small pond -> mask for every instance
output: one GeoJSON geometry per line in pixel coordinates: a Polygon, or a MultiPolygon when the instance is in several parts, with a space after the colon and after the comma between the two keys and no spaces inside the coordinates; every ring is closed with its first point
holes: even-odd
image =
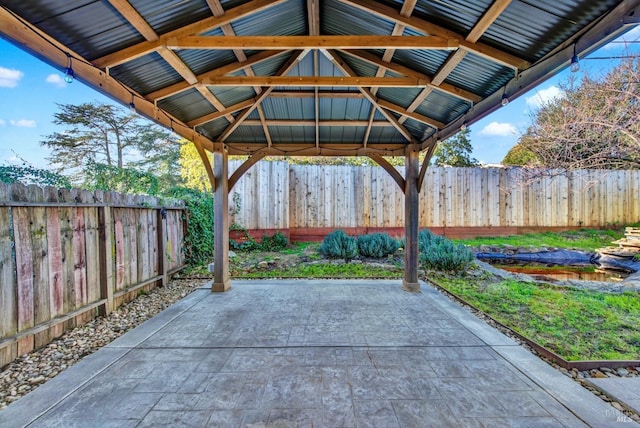
{"type": "Polygon", "coordinates": [[[566,280],[596,281],[613,282],[619,282],[624,280],[629,274],[611,270],[603,270],[595,268],[593,265],[583,266],[567,266],[527,262],[521,262],[507,263],[503,260],[484,260],[496,267],[510,272],[527,274],[538,280],[548,280],[550,279],[559,281],[566,280]]]}

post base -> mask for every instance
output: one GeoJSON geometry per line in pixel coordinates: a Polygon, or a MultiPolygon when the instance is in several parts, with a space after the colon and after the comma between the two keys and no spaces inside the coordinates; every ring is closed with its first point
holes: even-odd
{"type": "Polygon", "coordinates": [[[411,292],[419,293],[420,291],[420,285],[417,281],[416,283],[408,282],[405,280],[403,280],[403,284],[402,287],[404,291],[411,292]]]}
{"type": "Polygon", "coordinates": [[[219,283],[214,282],[211,288],[212,292],[225,292],[231,289],[231,285],[230,280],[226,280],[226,281],[219,283]]]}

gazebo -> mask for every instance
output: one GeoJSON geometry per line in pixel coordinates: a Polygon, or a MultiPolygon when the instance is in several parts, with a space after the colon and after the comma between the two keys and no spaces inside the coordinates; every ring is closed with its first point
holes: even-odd
{"type": "Polygon", "coordinates": [[[418,197],[431,155],[439,141],[483,117],[568,66],[578,67],[580,58],[631,28],[640,17],[640,0],[565,0],[543,1],[509,0],[195,0],[191,1],[125,0],[4,0],[0,9],[0,34],[59,69],[70,79],[78,79],[193,142],[204,163],[215,194],[215,267],[213,291],[226,291],[230,285],[228,263],[228,191],[250,167],[267,155],[342,156],[368,156],[387,171],[404,192],[406,252],[403,288],[418,291],[418,197]],[[228,169],[228,155],[249,155],[248,160],[230,176],[228,169]],[[384,156],[402,156],[406,159],[404,176],[391,166],[384,156]],[[419,153],[426,153],[420,166],[419,153]],[[213,153],[213,166],[207,153],[213,153]]]}

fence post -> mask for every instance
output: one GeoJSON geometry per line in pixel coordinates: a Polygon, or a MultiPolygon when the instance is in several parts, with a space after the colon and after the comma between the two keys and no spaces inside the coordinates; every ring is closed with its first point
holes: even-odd
{"type": "Polygon", "coordinates": [[[167,227],[166,229],[167,212],[165,208],[157,209],[157,229],[158,251],[158,264],[159,272],[162,277],[161,281],[161,285],[164,286],[168,283],[168,270],[167,241],[167,227]]]}
{"type": "Polygon", "coordinates": [[[114,234],[113,227],[113,207],[109,206],[105,205],[98,208],[99,236],[99,267],[100,295],[101,299],[106,299],[106,303],[99,309],[101,315],[107,315],[114,310],[114,264],[113,238],[114,234]]]}

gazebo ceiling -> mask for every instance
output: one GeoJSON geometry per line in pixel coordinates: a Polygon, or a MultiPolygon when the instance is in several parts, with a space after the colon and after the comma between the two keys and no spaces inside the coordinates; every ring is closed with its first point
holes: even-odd
{"type": "Polygon", "coordinates": [[[370,155],[389,154],[404,155],[408,145],[424,150],[456,132],[464,122],[471,123],[499,107],[503,96],[513,99],[568,65],[574,53],[585,55],[636,24],[640,1],[590,0],[523,1],[519,0],[381,0],[195,0],[191,1],[127,0],[39,0],[4,0],[0,12],[0,34],[64,70],[70,66],[78,78],[127,105],[133,102],[139,112],[192,140],[201,151],[227,147],[229,154],[241,154],[370,155]]]}

